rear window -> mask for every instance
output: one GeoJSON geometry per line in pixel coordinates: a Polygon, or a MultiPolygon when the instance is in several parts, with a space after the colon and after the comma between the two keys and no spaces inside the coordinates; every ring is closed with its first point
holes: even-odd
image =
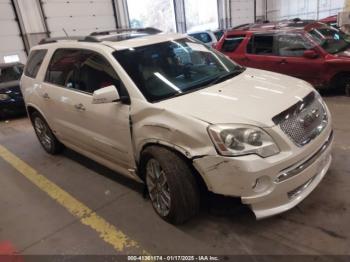
{"type": "Polygon", "coordinates": [[[245,36],[233,36],[225,38],[222,46],[221,51],[226,52],[233,52],[237,49],[244,39],[245,36]]]}
{"type": "Polygon", "coordinates": [[[47,52],[47,50],[35,50],[33,51],[32,51],[28,59],[27,66],[26,66],[24,74],[29,77],[34,78],[36,78],[38,72],[42,63],[47,52]]]}
{"type": "Polygon", "coordinates": [[[194,33],[196,34],[191,34],[189,35],[204,43],[208,43],[212,42],[212,40],[209,34],[207,33],[194,33]]]}

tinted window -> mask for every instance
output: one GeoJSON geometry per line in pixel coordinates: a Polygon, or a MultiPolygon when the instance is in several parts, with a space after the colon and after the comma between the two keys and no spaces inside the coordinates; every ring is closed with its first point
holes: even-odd
{"type": "Polygon", "coordinates": [[[195,34],[190,34],[191,36],[204,43],[208,43],[212,42],[212,40],[209,34],[207,33],[197,33],[195,34]]]}
{"type": "Polygon", "coordinates": [[[73,49],[67,50],[62,49],[56,51],[50,63],[46,77],[46,81],[58,85],[92,94],[96,90],[111,85],[115,85],[119,90],[121,96],[127,95],[124,87],[121,91],[121,83],[117,75],[114,70],[105,58],[101,55],[91,51],[85,50],[77,50],[73,49]]]}
{"type": "Polygon", "coordinates": [[[81,61],[80,52],[79,50],[70,50],[60,49],[55,52],[50,62],[46,75],[45,81],[56,85],[63,86],[70,88],[76,88],[78,73],[79,66],[81,61]]]}
{"type": "Polygon", "coordinates": [[[4,67],[0,68],[0,83],[8,82],[13,81],[19,80],[22,74],[23,70],[23,66],[21,65],[12,65],[14,66],[4,67]]]}
{"type": "Polygon", "coordinates": [[[305,51],[310,49],[313,47],[311,43],[303,37],[301,35],[295,34],[284,34],[282,35],[278,35],[277,38],[277,43],[278,55],[283,56],[302,57],[305,51]]]}
{"type": "Polygon", "coordinates": [[[47,50],[35,50],[33,51],[32,51],[28,59],[28,61],[25,70],[25,75],[32,78],[36,78],[36,76],[39,70],[45,56],[47,52],[47,50]]]}
{"type": "Polygon", "coordinates": [[[215,31],[214,34],[217,39],[218,40],[222,39],[221,38],[224,34],[224,30],[217,30],[219,31],[215,31]]]}
{"type": "Polygon", "coordinates": [[[247,48],[247,52],[251,54],[262,55],[270,55],[274,54],[274,50],[273,52],[274,46],[274,36],[272,35],[256,35],[252,37],[249,43],[247,48]]]}
{"type": "Polygon", "coordinates": [[[323,27],[325,28],[312,29],[309,33],[315,42],[318,44],[329,53],[334,54],[345,51],[350,48],[350,36],[346,34],[339,30],[329,27],[323,27]]]}
{"type": "MultiPolygon", "coordinates": [[[[82,51],[81,56],[81,64],[79,70],[79,80],[76,88],[84,92],[93,93],[94,91],[107,86],[114,85],[119,88],[120,84],[120,81],[114,70],[107,60],[102,56],[96,53],[88,51],[82,51]]],[[[121,93],[123,92],[120,89],[119,91],[121,93]]],[[[123,96],[124,94],[119,94],[123,96]]]]}
{"type": "Polygon", "coordinates": [[[224,40],[221,51],[226,52],[234,52],[242,42],[244,40],[244,36],[231,36],[233,37],[228,37],[224,40]]]}

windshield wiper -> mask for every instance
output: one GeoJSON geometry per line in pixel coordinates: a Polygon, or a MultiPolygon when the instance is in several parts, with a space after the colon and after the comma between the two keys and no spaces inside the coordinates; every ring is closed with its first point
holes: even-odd
{"type": "Polygon", "coordinates": [[[236,76],[244,72],[245,68],[240,68],[233,71],[223,75],[221,75],[215,78],[211,81],[210,81],[209,85],[214,85],[223,82],[236,76]]]}

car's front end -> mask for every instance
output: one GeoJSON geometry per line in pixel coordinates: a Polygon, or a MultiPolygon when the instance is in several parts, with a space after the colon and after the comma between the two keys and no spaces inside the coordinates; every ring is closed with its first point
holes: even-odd
{"type": "Polygon", "coordinates": [[[243,136],[236,132],[234,128],[218,131],[208,131],[213,132],[211,136],[219,154],[215,156],[208,156],[194,160],[194,165],[204,178],[209,189],[213,192],[224,195],[240,197],[243,203],[251,207],[257,218],[265,218],[288,210],[298,204],[314,190],[328,171],[332,159],[331,150],[333,139],[333,133],[330,114],[327,107],[317,93],[311,92],[308,96],[274,118],[275,126],[261,129],[254,127],[243,130],[243,136]],[[230,135],[237,136],[237,141],[231,143],[232,137],[226,138],[230,135]],[[218,137],[225,131],[224,137],[218,137]],[[262,134],[255,135],[256,130],[262,134]],[[244,131],[248,137],[244,139],[244,131]],[[245,152],[246,147],[252,148],[245,152]],[[230,154],[231,150],[235,155],[230,154]]]}

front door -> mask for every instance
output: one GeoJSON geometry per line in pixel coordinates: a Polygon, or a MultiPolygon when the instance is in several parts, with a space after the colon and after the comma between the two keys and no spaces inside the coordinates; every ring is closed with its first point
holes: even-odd
{"type": "Polygon", "coordinates": [[[325,68],[325,61],[323,56],[318,51],[317,47],[301,34],[297,33],[284,33],[276,35],[277,49],[277,54],[279,58],[279,71],[280,73],[296,77],[307,81],[316,86],[321,85],[320,79],[322,79],[321,75],[322,75],[325,68]],[[305,57],[304,52],[308,50],[313,50],[315,53],[315,57],[305,57]]]}

